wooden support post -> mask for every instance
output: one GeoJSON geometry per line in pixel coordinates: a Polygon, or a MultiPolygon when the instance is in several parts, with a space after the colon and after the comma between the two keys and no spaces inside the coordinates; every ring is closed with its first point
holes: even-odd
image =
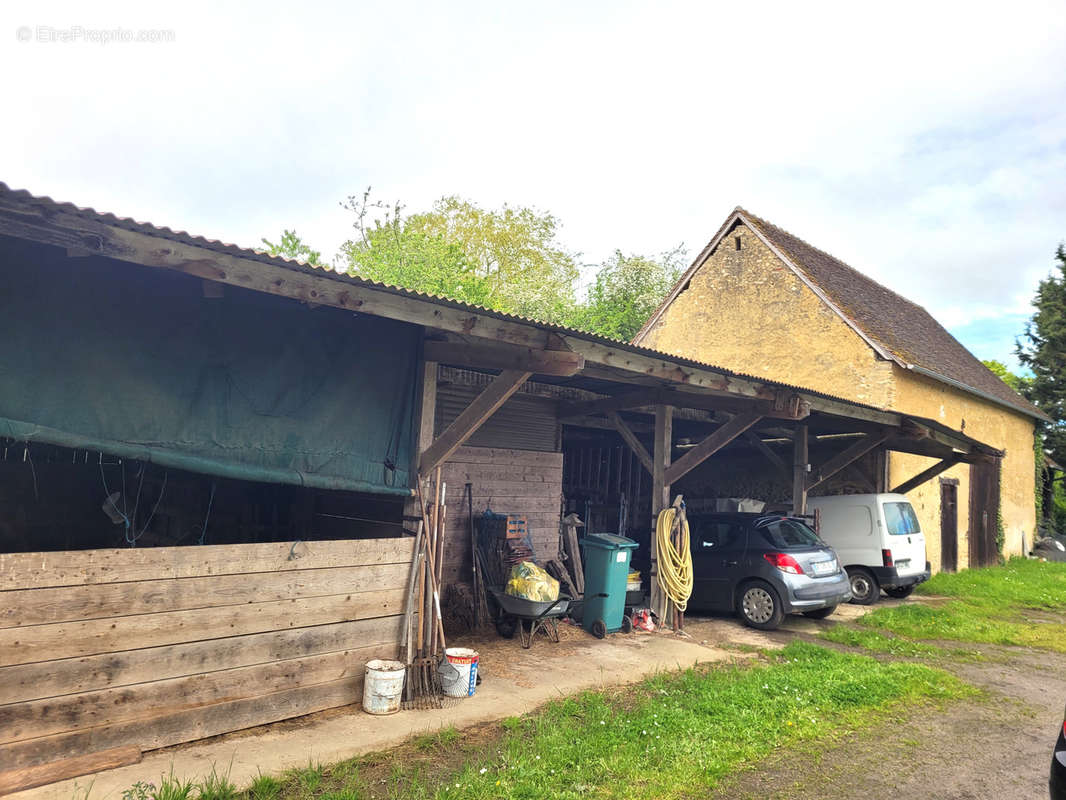
{"type": "Polygon", "coordinates": [[[942,460],[901,484],[891,490],[893,493],[904,494],[913,490],[924,483],[961,462],[963,457],[959,456],[942,460]]]}
{"type": "Polygon", "coordinates": [[[636,456],[639,461],[649,473],[654,473],[653,461],[646,449],[636,436],[632,430],[620,417],[617,413],[612,411],[607,414],[608,419],[628,446],[636,456]]]}
{"type": "Polygon", "coordinates": [[[659,513],[669,505],[670,486],[665,483],[665,473],[671,462],[672,436],[672,407],[659,405],[655,410],[655,426],[652,479],[652,528],[650,554],[651,558],[650,580],[651,592],[651,609],[661,622],[665,622],[667,607],[666,596],[658,582],[658,559],[655,528],[659,513]]]}
{"type": "Polygon", "coordinates": [[[717,429],[666,469],[664,483],[669,485],[675,483],[685,475],[731,442],[762,419],[761,415],[753,413],[737,415],[717,429]]]}
{"type": "Polygon", "coordinates": [[[504,370],[495,378],[421,455],[419,472],[426,476],[436,467],[444,462],[501,406],[516,392],[532,373],[518,370],[504,370]]]}
{"type": "MultiPolygon", "coordinates": [[[[414,489],[418,480],[420,455],[433,443],[435,427],[438,363],[430,361],[423,361],[421,369],[421,387],[418,420],[418,431],[417,448],[412,460],[411,469],[411,485],[414,489]]],[[[403,514],[409,520],[416,520],[412,522],[405,522],[405,525],[414,525],[421,519],[423,511],[419,509],[419,503],[416,492],[406,499],[403,514]]],[[[408,533],[414,533],[411,528],[408,533]]]]}
{"type": "Polygon", "coordinates": [[[793,513],[799,515],[806,514],[808,461],[808,424],[801,424],[796,426],[793,441],[793,513]]]}
{"type": "Polygon", "coordinates": [[[815,471],[807,477],[805,491],[809,491],[832,477],[857,460],[886,441],[888,437],[887,431],[879,434],[869,434],[855,442],[844,450],[831,458],[815,471]]]}

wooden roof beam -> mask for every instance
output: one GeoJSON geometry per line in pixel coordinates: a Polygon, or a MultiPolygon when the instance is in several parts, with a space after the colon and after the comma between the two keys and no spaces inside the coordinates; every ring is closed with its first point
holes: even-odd
{"type": "Polygon", "coordinates": [[[961,456],[954,456],[942,460],[892,489],[892,493],[903,494],[909,492],[959,463],[963,460],[961,456]]]}
{"type": "Polygon", "coordinates": [[[521,386],[531,376],[530,372],[515,370],[505,370],[496,377],[422,453],[419,460],[419,473],[424,476],[429,474],[434,468],[445,461],[477,431],[521,386]]]}
{"type": "Polygon", "coordinates": [[[809,475],[806,482],[806,490],[809,491],[829,479],[854,462],[876,448],[882,445],[889,437],[889,431],[884,431],[878,434],[868,434],[825,462],[822,466],[809,475]]]}
{"type": "Polygon", "coordinates": [[[501,369],[524,370],[536,374],[567,377],[575,374],[583,368],[585,363],[584,357],[569,350],[548,350],[499,344],[426,340],[424,344],[424,360],[462,367],[478,369],[501,369]]]}
{"type": "Polygon", "coordinates": [[[621,418],[617,413],[612,411],[608,413],[608,418],[616,430],[644,467],[650,474],[654,474],[654,470],[652,458],[644,446],[629,427],[621,418]]]}
{"type": "Polygon", "coordinates": [[[693,469],[720,450],[761,420],[763,416],[754,412],[746,414],[739,414],[716,430],[665,469],[664,481],[668,485],[672,485],[693,469]]]}

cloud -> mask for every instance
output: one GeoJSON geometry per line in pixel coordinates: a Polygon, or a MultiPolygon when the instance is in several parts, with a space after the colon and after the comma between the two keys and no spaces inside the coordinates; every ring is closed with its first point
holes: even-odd
{"type": "Polygon", "coordinates": [[[457,1],[449,4],[387,3],[256,4],[254,11],[230,4],[37,4],[9,2],[0,9],[0,67],[8,77],[0,151],[8,156],[1,180],[33,191],[251,246],[288,226],[328,254],[349,235],[350,218],[337,203],[372,184],[378,197],[421,209],[443,194],[458,193],[485,205],[526,204],[553,211],[563,222],[563,240],[593,263],[614,251],[655,253],[684,242],[696,253],[738,203],[842,258],[952,323],[1020,313],[1065,234],[1066,96],[1066,19],[1058,2],[1019,2],[1007,14],[993,7],[904,2],[885,7],[848,3],[737,5],[615,2],[508,4],[457,1]],[[157,44],[44,44],[15,42],[16,27],[43,25],[173,29],[176,41],[157,44]]]}

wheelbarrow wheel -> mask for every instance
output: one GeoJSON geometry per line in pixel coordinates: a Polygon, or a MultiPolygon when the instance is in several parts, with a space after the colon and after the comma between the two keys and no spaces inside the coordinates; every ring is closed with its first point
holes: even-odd
{"type": "Polygon", "coordinates": [[[621,628],[621,632],[625,634],[631,633],[633,629],[633,622],[630,616],[626,615],[622,616],[621,628]]]}
{"type": "Polygon", "coordinates": [[[503,617],[497,621],[495,626],[499,636],[506,639],[512,639],[517,631],[518,621],[515,617],[503,617]]]}
{"type": "Polygon", "coordinates": [[[607,633],[605,622],[602,620],[597,619],[592,623],[590,632],[598,639],[604,639],[607,633]]]}

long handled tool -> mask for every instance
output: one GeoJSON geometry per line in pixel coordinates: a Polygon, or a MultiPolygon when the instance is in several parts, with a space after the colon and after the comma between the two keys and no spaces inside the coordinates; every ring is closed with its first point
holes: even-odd
{"type": "Polygon", "coordinates": [[[445,645],[445,641],[441,616],[439,585],[436,579],[437,569],[435,554],[437,543],[434,530],[430,526],[429,520],[438,521],[439,517],[435,508],[428,517],[423,497],[421,475],[417,482],[423,528],[428,531],[423,540],[418,582],[420,615],[419,620],[418,653],[412,664],[412,694],[407,707],[419,709],[442,708],[442,688],[438,665],[445,645]]]}
{"type": "Polygon", "coordinates": [[[414,699],[415,683],[415,676],[413,668],[415,651],[414,623],[415,598],[417,591],[419,573],[423,558],[423,523],[419,521],[417,529],[414,552],[409,576],[407,597],[405,607],[404,629],[402,633],[401,648],[405,650],[405,699],[409,702],[414,699]]]}

